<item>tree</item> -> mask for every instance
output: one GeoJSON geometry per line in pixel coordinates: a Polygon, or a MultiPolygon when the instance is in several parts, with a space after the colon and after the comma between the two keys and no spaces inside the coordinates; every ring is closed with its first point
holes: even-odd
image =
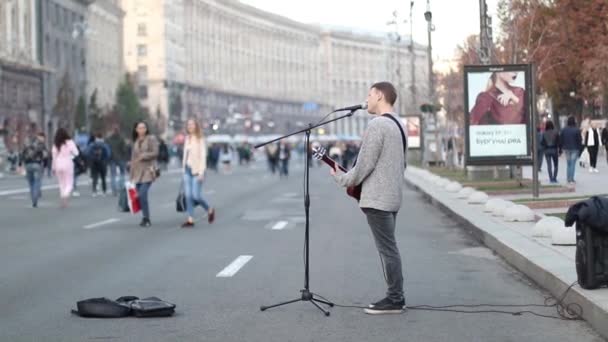
{"type": "Polygon", "coordinates": [[[84,95],[80,95],[78,99],[76,110],[75,123],[75,128],[80,131],[86,131],[86,104],[84,95]]]}
{"type": "Polygon", "coordinates": [[[74,121],[73,119],[75,114],[74,97],[74,92],[70,80],[69,73],[66,71],[63,76],[58,91],[55,105],[53,108],[53,113],[58,119],[58,126],[71,130],[74,128],[74,121]]]}
{"type": "Polygon", "coordinates": [[[90,122],[90,128],[92,133],[103,133],[105,126],[104,118],[102,112],[97,103],[97,89],[95,89],[90,98],[88,109],[88,111],[90,122]]]}
{"type": "Polygon", "coordinates": [[[605,18],[608,17],[608,3],[604,0],[501,0],[499,4],[499,12],[503,34],[499,40],[502,62],[519,63],[534,63],[537,67],[538,87],[549,94],[557,108],[566,108],[580,117],[585,109],[590,109],[602,93],[606,93],[608,72],[605,62],[608,52],[605,47],[608,43],[608,29],[605,18]]]}
{"type": "Polygon", "coordinates": [[[146,119],[145,114],[141,107],[131,78],[129,74],[126,74],[123,82],[119,85],[116,96],[116,111],[119,118],[120,118],[121,130],[124,134],[129,135],[134,125],[139,121],[146,119]]]}

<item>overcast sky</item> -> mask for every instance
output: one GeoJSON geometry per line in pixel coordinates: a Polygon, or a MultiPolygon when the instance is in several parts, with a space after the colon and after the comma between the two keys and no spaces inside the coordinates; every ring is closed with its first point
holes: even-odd
{"type": "MultiPolygon", "coordinates": [[[[373,0],[369,1],[361,0],[242,0],[240,1],[267,11],[276,13],[302,22],[349,27],[374,31],[384,31],[388,29],[386,23],[391,20],[393,11],[397,9],[401,17],[409,20],[409,0],[373,0]]],[[[479,0],[430,0],[433,22],[436,28],[433,34],[433,55],[437,62],[453,58],[455,49],[467,36],[479,33],[479,0]]],[[[414,0],[414,37],[416,41],[427,45],[427,26],[424,17],[427,0],[414,0]]],[[[495,16],[497,0],[486,0],[488,5],[490,14],[495,16]]],[[[409,34],[409,24],[403,24],[401,34],[409,34]]],[[[498,19],[494,18],[494,31],[497,32],[498,19]]]]}

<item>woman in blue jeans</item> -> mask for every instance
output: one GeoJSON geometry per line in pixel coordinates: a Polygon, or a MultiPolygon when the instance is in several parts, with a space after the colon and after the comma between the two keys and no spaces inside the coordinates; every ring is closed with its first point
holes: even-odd
{"type": "Polygon", "coordinates": [[[563,128],[560,137],[561,150],[563,150],[566,156],[567,164],[567,182],[571,185],[575,184],[574,178],[577,158],[578,159],[582,149],[582,137],[580,129],[576,125],[576,121],[574,117],[570,116],[567,121],[567,127],[563,128]]]}
{"type": "Polygon", "coordinates": [[[143,121],[135,124],[132,135],[133,141],[132,153],[130,165],[130,178],[132,183],[136,184],[137,191],[143,216],[140,225],[142,227],[149,227],[151,226],[148,196],[149,189],[156,178],[155,170],[158,153],[158,143],[154,136],[149,135],[148,125],[143,121]]]}
{"type": "Polygon", "coordinates": [[[196,205],[202,206],[208,213],[208,223],[213,223],[215,219],[215,209],[209,206],[209,205],[202,195],[202,187],[207,166],[207,147],[199,123],[193,119],[189,119],[186,126],[188,135],[184,143],[183,174],[184,193],[185,193],[188,218],[182,225],[182,228],[190,228],[194,226],[194,209],[196,205]]]}

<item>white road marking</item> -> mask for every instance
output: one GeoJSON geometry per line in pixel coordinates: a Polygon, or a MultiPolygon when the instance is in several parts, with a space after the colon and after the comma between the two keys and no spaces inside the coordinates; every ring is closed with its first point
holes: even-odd
{"type": "Polygon", "coordinates": [[[216,193],[216,191],[214,190],[207,190],[209,191],[205,191],[203,192],[207,195],[212,195],[216,193]]]}
{"type": "MultiPolygon", "coordinates": [[[[27,194],[30,192],[29,188],[21,188],[17,189],[1,191],[0,192],[0,196],[8,196],[22,194],[27,194]]],[[[54,185],[46,185],[41,187],[41,190],[49,190],[58,189],[60,185],[56,184],[52,184],[54,185]]],[[[89,185],[89,181],[84,181],[86,182],[80,182],[79,181],[78,186],[82,186],[89,185]]]]}
{"type": "Polygon", "coordinates": [[[242,255],[238,257],[230,264],[220,272],[215,276],[217,277],[231,277],[235,275],[239,270],[253,258],[253,256],[247,255],[242,255]]]}
{"type": "Polygon", "coordinates": [[[111,224],[119,221],[121,220],[116,218],[113,218],[90,224],[83,227],[85,229],[93,229],[101,226],[111,224]]]}
{"type": "Polygon", "coordinates": [[[278,221],[272,228],[272,230],[281,230],[285,228],[288,224],[288,222],[286,221],[278,221]]]}

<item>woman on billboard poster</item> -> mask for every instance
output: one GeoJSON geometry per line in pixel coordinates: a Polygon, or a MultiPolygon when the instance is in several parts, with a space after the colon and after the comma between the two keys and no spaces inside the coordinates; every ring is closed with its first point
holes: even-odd
{"type": "Polygon", "coordinates": [[[526,124],[525,105],[525,89],[511,84],[517,80],[518,72],[495,72],[491,74],[486,90],[478,94],[475,104],[470,113],[470,125],[495,125],[522,124],[526,124]]]}

